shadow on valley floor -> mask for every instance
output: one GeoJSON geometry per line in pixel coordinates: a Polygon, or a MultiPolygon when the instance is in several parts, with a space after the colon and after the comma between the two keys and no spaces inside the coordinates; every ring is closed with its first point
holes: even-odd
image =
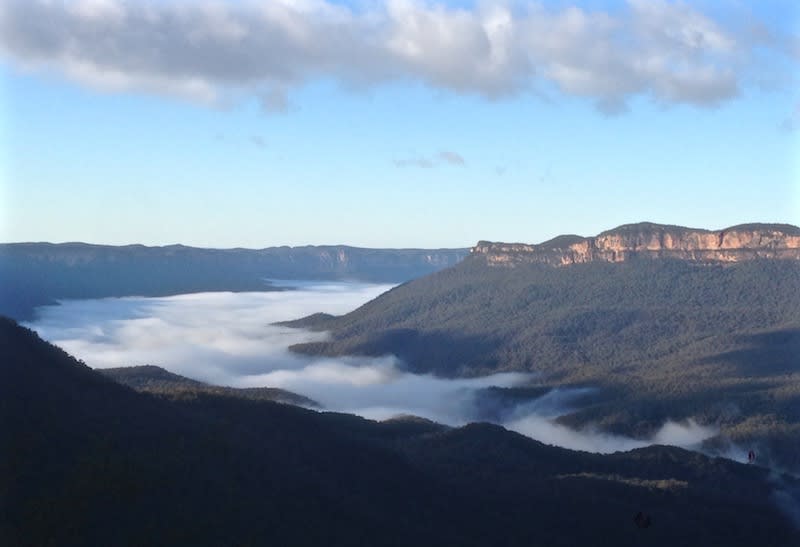
{"type": "MultiPolygon", "coordinates": [[[[448,429],[420,420],[369,421],[353,416],[318,412],[268,401],[237,398],[235,390],[223,393],[203,392],[177,400],[136,392],[97,373],[15,323],[0,318],[0,445],[5,448],[0,464],[0,545],[190,545],[471,546],[589,545],[599,543],[620,546],[730,545],[793,545],[800,539],[800,534],[771,502],[774,491],[767,469],[707,457],[676,448],[658,446],[607,456],[558,449],[486,423],[448,429]],[[653,527],[639,530],[633,520],[639,510],[653,516],[653,527]]],[[[798,481],[786,476],[784,483],[796,489],[798,481]]]]}
{"type": "Polygon", "coordinates": [[[291,346],[290,350],[309,355],[324,355],[333,356],[346,354],[370,356],[374,357],[391,354],[400,359],[410,372],[419,373],[432,372],[442,376],[479,376],[502,370],[500,361],[490,355],[503,342],[501,338],[489,335],[467,335],[445,330],[424,331],[411,328],[394,328],[385,330],[366,332],[354,341],[348,340],[344,342],[336,338],[329,341],[299,344],[291,346]]]}
{"type": "Polygon", "coordinates": [[[713,355],[699,361],[704,364],[712,364],[721,363],[735,367],[735,373],[750,376],[755,376],[800,373],[800,328],[790,328],[736,337],[737,344],[743,347],[713,355]]]}

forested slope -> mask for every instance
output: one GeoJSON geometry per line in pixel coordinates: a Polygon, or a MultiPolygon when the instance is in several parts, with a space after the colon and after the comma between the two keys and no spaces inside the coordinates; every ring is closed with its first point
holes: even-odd
{"type": "Polygon", "coordinates": [[[495,426],[480,424],[454,429],[408,419],[377,423],[346,415],[319,413],[283,404],[206,393],[175,399],[137,393],[98,374],[9,320],[0,320],[0,539],[3,545],[395,545],[569,545],[602,543],[616,545],[792,545],[800,535],[772,500],[799,487],[796,480],[784,476],[777,484],[767,470],[666,447],[652,447],[623,454],[600,456],[549,447],[495,426]],[[639,528],[632,518],[640,511],[651,517],[649,528],[639,528]]]}
{"type": "Polygon", "coordinates": [[[638,436],[649,435],[666,420],[693,417],[705,423],[719,424],[730,438],[741,443],[764,442],[764,452],[778,451],[781,463],[800,469],[800,274],[800,261],[759,259],[730,264],[666,259],[631,259],[620,263],[592,262],[561,267],[524,263],[509,267],[491,267],[479,256],[471,256],[455,267],[404,284],[342,317],[317,316],[294,323],[331,331],[331,340],[293,347],[297,351],[313,354],[398,354],[410,370],[448,376],[474,376],[500,371],[536,372],[537,386],[593,386],[601,388],[594,404],[561,419],[574,426],[592,424],[607,430],[638,436]]]}

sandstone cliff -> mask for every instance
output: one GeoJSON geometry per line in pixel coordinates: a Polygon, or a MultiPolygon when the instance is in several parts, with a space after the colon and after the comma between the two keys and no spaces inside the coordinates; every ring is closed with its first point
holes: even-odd
{"type": "Polygon", "coordinates": [[[561,236],[541,244],[497,243],[482,241],[470,250],[474,257],[483,258],[489,266],[511,266],[521,263],[543,263],[555,266],[563,266],[594,261],[620,262],[634,258],[645,258],[649,259],[668,258],[705,262],[736,262],[758,258],[800,260],[800,227],[783,224],[749,224],[736,226],[717,231],[647,223],[626,225],[604,232],[595,237],[585,237],[570,235],[561,236]]]}

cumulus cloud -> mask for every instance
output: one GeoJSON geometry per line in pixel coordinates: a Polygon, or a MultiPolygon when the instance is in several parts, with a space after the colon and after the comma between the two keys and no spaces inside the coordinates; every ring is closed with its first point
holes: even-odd
{"type": "Polygon", "coordinates": [[[648,96],[660,102],[710,106],[734,97],[747,82],[745,63],[754,47],[766,47],[791,60],[793,50],[750,33],[738,34],[686,3],[661,0],[629,0],[623,9],[609,13],[577,7],[547,7],[541,2],[480,1],[473,7],[452,6],[438,1],[392,0],[349,7],[329,0],[217,2],[90,0],[55,2],[47,0],[7,0],[0,5],[0,48],[4,57],[22,68],[52,70],[95,89],[176,95],[208,103],[246,95],[257,97],[268,112],[286,112],[290,90],[315,79],[331,79],[347,86],[372,86],[395,82],[417,82],[438,89],[495,99],[525,92],[538,93],[560,92],[589,99],[606,112],[621,112],[632,96],[648,96]]]}

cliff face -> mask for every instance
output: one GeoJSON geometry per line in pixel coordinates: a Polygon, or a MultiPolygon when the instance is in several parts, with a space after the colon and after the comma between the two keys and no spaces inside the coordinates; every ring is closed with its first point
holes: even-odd
{"type": "Polygon", "coordinates": [[[783,224],[746,224],[717,231],[644,223],[621,226],[602,233],[595,237],[562,236],[537,245],[481,242],[471,249],[471,255],[483,258],[489,266],[511,266],[521,263],[543,263],[555,266],[563,266],[594,261],[621,262],[634,258],[645,258],[649,259],[670,258],[701,262],[736,262],[758,258],[800,260],[800,228],[783,224]]]}

